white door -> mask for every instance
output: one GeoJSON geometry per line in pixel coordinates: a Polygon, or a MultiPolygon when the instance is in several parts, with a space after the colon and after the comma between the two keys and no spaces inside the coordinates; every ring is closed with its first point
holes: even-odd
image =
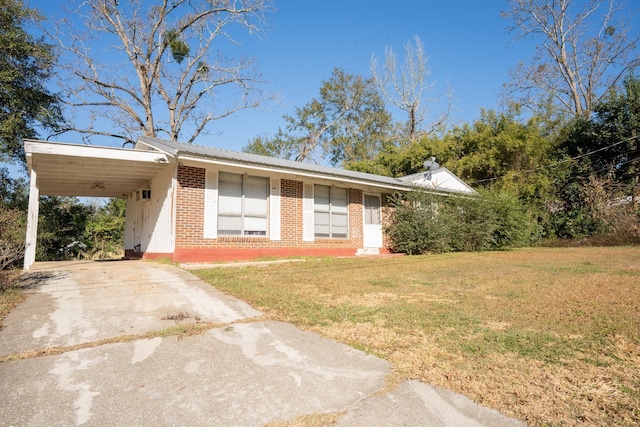
{"type": "Polygon", "coordinates": [[[144,208],[143,210],[145,204],[140,202],[136,202],[136,207],[135,220],[133,228],[134,242],[134,249],[137,252],[144,252],[144,249],[142,247],[143,234],[144,216],[144,208]]]}
{"type": "Polygon", "coordinates": [[[383,244],[381,217],[381,201],[380,196],[365,194],[364,197],[364,210],[363,233],[363,246],[366,248],[381,248],[383,244]]]}

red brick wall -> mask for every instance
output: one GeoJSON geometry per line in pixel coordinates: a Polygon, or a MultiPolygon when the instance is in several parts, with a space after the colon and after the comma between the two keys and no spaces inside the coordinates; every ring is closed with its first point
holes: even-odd
{"type": "Polygon", "coordinates": [[[281,181],[281,238],[283,243],[295,245],[302,242],[303,232],[303,182],[283,179],[281,181]]]}
{"type": "Polygon", "coordinates": [[[203,244],[204,204],[204,194],[206,170],[202,168],[198,168],[185,166],[179,166],[177,172],[176,223],[176,248],[181,247],[189,247],[198,246],[203,244]]]}
{"type": "Polygon", "coordinates": [[[349,206],[348,210],[349,220],[349,239],[358,247],[362,247],[363,241],[363,193],[361,190],[353,189],[349,189],[348,195],[349,199],[349,206]]]}
{"type": "Polygon", "coordinates": [[[215,259],[240,258],[254,258],[272,254],[278,256],[307,255],[354,255],[356,250],[362,246],[362,190],[349,189],[349,239],[317,239],[313,242],[304,242],[302,238],[303,234],[303,182],[283,179],[281,185],[281,240],[273,241],[268,237],[219,237],[215,239],[203,239],[204,207],[205,169],[179,165],[177,175],[176,220],[176,246],[174,257],[176,261],[188,260],[202,261],[206,258],[215,259]]]}

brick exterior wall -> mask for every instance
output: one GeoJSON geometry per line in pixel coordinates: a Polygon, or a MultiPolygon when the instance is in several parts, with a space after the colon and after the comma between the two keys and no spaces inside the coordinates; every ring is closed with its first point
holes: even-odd
{"type": "Polygon", "coordinates": [[[349,239],[317,239],[313,242],[303,242],[303,182],[285,179],[281,179],[281,212],[277,213],[270,212],[270,215],[277,214],[281,216],[281,240],[273,241],[268,237],[251,236],[219,237],[215,239],[203,239],[205,181],[206,169],[178,165],[177,178],[176,207],[176,245],[174,257],[178,261],[195,258],[225,259],[229,257],[242,258],[244,253],[248,257],[254,257],[273,255],[279,256],[302,255],[353,255],[358,248],[362,247],[363,237],[362,223],[363,219],[362,190],[348,189],[349,202],[349,239]]]}
{"type": "Polygon", "coordinates": [[[281,182],[281,239],[284,244],[288,244],[295,245],[302,242],[303,234],[303,182],[283,179],[281,182]]]}
{"type": "Polygon", "coordinates": [[[203,245],[204,203],[204,196],[206,169],[184,166],[179,166],[177,172],[176,223],[176,232],[175,241],[176,247],[191,247],[203,245]]]}
{"type": "Polygon", "coordinates": [[[361,190],[353,189],[349,189],[348,193],[349,201],[348,211],[349,219],[349,238],[355,246],[362,247],[363,243],[363,193],[361,190]]]}

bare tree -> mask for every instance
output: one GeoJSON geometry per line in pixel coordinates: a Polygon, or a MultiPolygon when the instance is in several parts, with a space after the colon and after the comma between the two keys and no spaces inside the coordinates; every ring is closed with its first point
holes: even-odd
{"type": "Polygon", "coordinates": [[[12,284],[12,274],[9,270],[15,267],[24,257],[26,246],[24,238],[24,221],[25,213],[19,209],[4,206],[0,198],[0,291],[4,289],[12,284]]]}
{"type": "MultiPolygon", "coordinates": [[[[427,110],[424,104],[429,103],[433,105],[440,104],[441,96],[426,98],[427,93],[433,88],[434,82],[429,82],[430,70],[428,66],[428,58],[425,53],[423,44],[418,36],[414,36],[415,46],[408,41],[404,47],[405,51],[404,64],[398,69],[398,57],[390,46],[385,49],[385,62],[380,68],[374,56],[371,61],[371,71],[377,84],[387,101],[404,112],[408,115],[407,126],[407,131],[410,141],[416,140],[420,127],[427,115],[427,110]]],[[[430,123],[426,132],[428,134],[444,125],[448,119],[451,109],[451,89],[447,95],[447,104],[444,112],[438,116],[430,123]]]]}
{"type": "Polygon", "coordinates": [[[138,135],[155,136],[163,135],[173,140],[183,137],[191,144],[205,129],[208,124],[242,109],[256,107],[266,99],[259,91],[260,77],[255,71],[251,60],[228,58],[223,52],[235,48],[239,31],[258,32],[264,23],[265,14],[271,10],[271,0],[83,0],[77,7],[74,20],[63,20],[51,35],[61,48],[62,86],[74,116],[68,129],[83,133],[86,138],[98,135],[124,139],[125,143],[134,141],[138,135]],[[222,98],[233,98],[235,102],[227,104],[218,101],[222,98]],[[79,15],[84,26],[74,27],[79,15]]]}
{"type": "Polygon", "coordinates": [[[536,48],[537,53],[529,63],[520,63],[512,73],[512,82],[507,86],[511,93],[519,93],[525,105],[537,106],[551,98],[565,112],[577,117],[588,117],[600,97],[624,75],[630,72],[640,64],[640,60],[636,47],[640,36],[637,30],[632,32],[629,23],[630,12],[625,2],[613,0],[508,0],[509,9],[502,16],[512,21],[509,29],[517,34],[517,39],[533,38],[539,42],[536,48]]]}

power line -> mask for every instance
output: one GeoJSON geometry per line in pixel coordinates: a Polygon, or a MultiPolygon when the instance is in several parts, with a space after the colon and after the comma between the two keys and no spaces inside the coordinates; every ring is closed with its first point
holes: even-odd
{"type": "MultiPolygon", "coordinates": [[[[565,163],[585,157],[611,148],[632,140],[638,138],[640,135],[636,135],[619,141],[605,147],[602,147],[595,150],[572,157],[558,161],[549,165],[539,166],[535,168],[522,171],[520,172],[524,173],[531,173],[541,169],[545,169],[555,167],[561,164],[565,163]]],[[[469,182],[469,184],[475,184],[494,181],[505,178],[507,175],[501,175],[501,176],[483,179],[469,182]]],[[[619,164],[625,164],[631,161],[627,161],[619,164]]],[[[628,154],[628,152],[624,154],[628,154]]]]}
{"type": "MultiPolygon", "coordinates": [[[[595,173],[602,172],[608,170],[610,170],[610,167],[605,167],[607,168],[602,168],[598,170],[591,171],[580,174],[575,175],[576,177],[580,177],[589,175],[595,173]]],[[[626,164],[633,163],[639,160],[640,160],[640,156],[632,159],[630,159],[626,161],[617,163],[616,166],[618,166],[626,164]]]]}

